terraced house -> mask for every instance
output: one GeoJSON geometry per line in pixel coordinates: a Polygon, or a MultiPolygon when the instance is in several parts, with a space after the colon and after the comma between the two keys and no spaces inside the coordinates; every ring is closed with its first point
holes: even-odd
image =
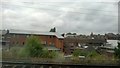
{"type": "MultiPolygon", "coordinates": [[[[37,32],[27,31],[13,30],[3,30],[2,33],[2,38],[3,36],[2,40],[4,40],[8,41],[9,45],[9,48],[16,45],[20,46],[24,46],[24,45],[26,42],[27,38],[31,35],[33,35],[39,38],[40,42],[46,47],[49,49],[47,50],[54,50],[63,51],[63,40],[64,38],[56,33],[57,32],[37,32]]],[[[3,45],[4,47],[7,42],[3,45]]]]}

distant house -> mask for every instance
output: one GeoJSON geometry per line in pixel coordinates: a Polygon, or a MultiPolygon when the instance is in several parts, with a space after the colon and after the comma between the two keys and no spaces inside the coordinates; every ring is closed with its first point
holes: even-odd
{"type": "Polygon", "coordinates": [[[9,41],[9,47],[16,46],[14,45],[24,46],[28,37],[31,37],[29,36],[33,35],[39,38],[41,43],[44,45],[46,45],[50,47],[51,45],[53,47],[54,45],[54,48],[59,49],[57,50],[63,51],[63,40],[64,38],[58,34],[57,33],[49,32],[38,32],[26,31],[12,30],[7,30],[7,31],[3,33],[5,33],[4,36],[1,36],[5,38],[3,39],[9,41]]]}
{"type": "Polygon", "coordinates": [[[104,45],[106,43],[106,39],[104,38],[99,38],[85,37],[80,37],[74,36],[76,37],[72,36],[70,37],[65,37],[64,40],[64,49],[63,49],[66,55],[67,54],[68,55],[73,53],[74,50],[79,48],[80,49],[84,49],[88,46],[93,46],[94,48],[95,49],[100,46],[104,45]]]}
{"type": "Polygon", "coordinates": [[[107,42],[105,46],[103,46],[99,47],[99,48],[101,52],[102,53],[110,55],[113,55],[115,47],[117,47],[118,43],[118,40],[107,40],[107,42]]]}

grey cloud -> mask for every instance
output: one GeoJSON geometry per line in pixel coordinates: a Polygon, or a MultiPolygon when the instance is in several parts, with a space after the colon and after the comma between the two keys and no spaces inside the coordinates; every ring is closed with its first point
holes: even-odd
{"type": "Polygon", "coordinates": [[[53,3],[49,2],[51,3],[47,2],[49,3],[44,3],[38,4],[40,3],[34,4],[20,4],[17,6],[14,5],[14,4],[9,7],[9,5],[5,7],[3,7],[4,9],[4,15],[3,28],[14,29],[20,29],[27,30],[27,29],[43,31],[48,31],[53,27],[57,27],[58,33],[69,32],[85,33],[94,32],[100,33],[111,32],[117,32],[117,17],[115,17],[111,16],[116,14],[115,13],[112,12],[118,12],[112,8],[114,7],[110,5],[114,5],[112,4],[107,5],[107,4],[91,2],[82,2],[84,3],[78,2],[70,2],[65,3],[65,2],[60,3],[56,2],[53,3]],[[112,11],[110,15],[110,12],[103,12],[105,11],[112,11]],[[97,10],[105,10],[103,11],[95,11],[97,10]],[[82,9],[82,8],[86,8],[86,9],[82,9]],[[110,7],[112,7],[111,10],[110,7]],[[86,10],[87,8],[89,10],[86,10]]]}

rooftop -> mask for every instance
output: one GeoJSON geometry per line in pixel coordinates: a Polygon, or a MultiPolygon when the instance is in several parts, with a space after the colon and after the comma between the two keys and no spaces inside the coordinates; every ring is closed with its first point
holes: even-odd
{"type": "MultiPolygon", "coordinates": [[[[9,33],[22,34],[28,34],[41,35],[52,35],[57,37],[58,38],[65,38],[63,37],[59,34],[56,32],[44,32],[36,31],[24,30],[18,30],[12,29],[8,31],[10,32],[9,33]]],[[[2,30],[2,35],[4,32],[4,34],[8,32],[6,31],[5,33],[5,29],[3,32],[2,30]]]]}

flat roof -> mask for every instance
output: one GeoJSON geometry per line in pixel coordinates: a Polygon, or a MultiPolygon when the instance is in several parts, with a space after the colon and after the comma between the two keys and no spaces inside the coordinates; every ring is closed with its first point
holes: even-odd
{"type": "Polygon", "coordinates": [[[65,38],[63,37],[59,34],[56,32],[46,32],[34,31],[22,30],[15,30],[11,29],[13,30],[9,30],[9,33],[20,34],[28,34],[41,35],[52,35],[57,37],[58,38],[63,38],[61,39],[65,38]]]}
{"type": "Polygon", "coordinates": [[[47,48],[49,50],[61,50],[59,49],[54,46],[45,46],[45,48],[47,48]]]}

